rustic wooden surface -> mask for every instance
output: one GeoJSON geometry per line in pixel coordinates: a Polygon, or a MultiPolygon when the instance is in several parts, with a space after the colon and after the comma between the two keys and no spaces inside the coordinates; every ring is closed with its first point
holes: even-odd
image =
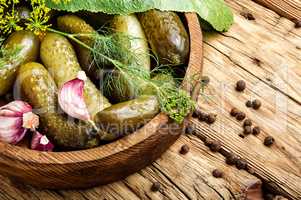
{"type": "Polygon", "coordinates": [[[235,23],[229,32],[220,34],[208,32],[205,36],[205,58],[204,73],[212,78],[210,84],[199,98],[199,106],[205,111],[218,113],[218,121],[212,126],[192,120],[199,131],[194,135],[183,135],[161,158],[145,169],[123,180],[109,185],[96,187],[88,190],[60,191],[39,190],[13,181],[1,176],[0,193],[0,199],[161,199],[244,199],[245,190],[251,183],[258,182],[259,178],[291,199],[301,199],[301,72],[301,29],[295,29],[293,23],[272,11],[249,0],[225,0],[233,8],[235,15],[235,23]],[[224,151],[230,151],[246,159],[254,171],[253,175],[225,164],[223,154],[210,152],[200,139],[204,136],[222,141],[224,151]],[[242,132],[241,124],[229,116],[229,110],[234,106],[246,112],[247,116],[263,129],[262,133],[256,137],[251,135],[243,139],[237,135],[242,132]],[[259,98],[263,103],[262,108],[256,112],[244,106],[245,100],[259,98]],[[238,93],[233,90],[234,84],[238,79],[244,79],[247,83],[247,90],[243,93],[238,93]],[[276,143],[269,149],[262,144],[265,136],[271,135],[276,139],[276,143]],[[211,174],[212,170],[217,168],[223,170],[226,178],[216,179],[211,174]],[[162,191],[154,193],[149,190],[154,181],[159,181],[162,185],[162,191]],[[179,149],[184,144],[189,144],[190,152],[186,155],[179,155],[179,149]],[[249,21],[239,14],[247,11],[252,13],[257,20],[249,21]]]}

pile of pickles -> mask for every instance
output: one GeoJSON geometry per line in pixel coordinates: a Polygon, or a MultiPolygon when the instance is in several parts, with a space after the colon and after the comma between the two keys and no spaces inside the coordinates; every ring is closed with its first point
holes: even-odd
{"type": "MultiPolygon", "coordinates": [[[[38,36],[29,31],[24,30],[11,33],[2,45],[7,49],[12,49],[19,45],[23,47],[18,53],[18,58],[6,63],[4,67],[0,68],[0,97],[13,93],[15,99],[20,99],[27,102],[32,106],[39,116],[40,120],[39,131],[46,135],[55,145],[60,150],[68,150],[92,148],[117,139],[138,129],[151,120],[154,116],[160,112],[159,103],[156,97],[146,90],[145,95],[136,96],[131,93],[131,86],[124,82],[127,91],[121,94],[114,90],[109,94],[103,94],[101,76],[102,70],[93,63],[93,57],[89,49],[77,44],[60,34],[53,32],[48,32],[43,35],[38,36]],[[84,86],[84,99],[91,118],[97,129],[89,123],[72,118],[62,111],[58,103],[58,91],[67,82],[75,78],[80,71],[85,71],[88,77],[84,86]]],[[[156,57],[158,62],[163,65],[174,66],[179,66],[187,63],[189,52],[189,36],[181,19],[175,12],[165,12],[157,10],[151,10],[147,12],[121,16],[106,15],[102,13],[64,13],[56,12],[51,19],[53,29],[72,34],[83,34],[78,40],[89,46],[93,45],[93,40],[83,35],[96,32],[101,27],[107,26],[111,30],[129,35],[136,39],[130,42],[129,48],[136,52],[138,61],[141,67],[151,71],[154,61],[151,57],[156,57]]],[[[154,78],[172,82],[174,78],[158,73],[154,78]]],[[[104,67],[112,69],[112,65],[104,67]]],[[[26,8],[20,11],[26,13],[26,8]]]]}

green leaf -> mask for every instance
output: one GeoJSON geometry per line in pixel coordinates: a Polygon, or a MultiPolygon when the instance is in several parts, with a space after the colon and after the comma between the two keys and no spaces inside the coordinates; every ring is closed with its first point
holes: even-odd
{"type": "Polygon", "coordinates": [[[228,6],[226,6],[223,0],[46,0],[46,5],[50,8],[54,9],[74,12],[78,11],[83,10],[94,12],[101,12],[109,14],[128,14],[138,12],[143,12],[152,9],[159,9],[165,11],[192,12],[196,12],[203,19],[213,26],[212,27],[218,31],[225,31],[229,29],[233,22],[233,15],[231,11],[228,6]]]}

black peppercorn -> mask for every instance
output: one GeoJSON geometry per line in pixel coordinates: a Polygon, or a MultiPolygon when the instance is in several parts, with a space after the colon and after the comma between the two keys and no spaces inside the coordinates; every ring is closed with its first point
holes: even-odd
{"type": "Polygon", "coordinates": [[[202,121],[206,121],[208,117],[208,114],[204,113],[200,113],[200,115],[198,117],[199,121],[204,122],[202,121]]]}
{"type": "Polygon", "coordinates": [[[275,142],[275,139],[271,136],[267,136],[269,137],[266,137],[264,141],[264,145],[269,147],[270,146],[275,142]]]}
{"type": "Polygon", "coordinates": [[[250,107],[248,108],[252,107],[252,101],[248,100],[246,103],[246,107],[250,107]]]}
{"type": "Polygon", "coordinates": [[[223,172],[221,170],[217,169],[216,169],[212,171],[212,175],[216,178],[220,178],[223,177],[223,172]]]}
{"type": "Polygon", "coordinates": [[[193,134],[195,132],[194,128],[190,125],[188,125],[185,130],[185,133],[188,134],[193,134]]]}
{"type": "Polygon", "coordinates": [[[209,138],[207,138],[204,140],[204,144],[209,147],[210,147],[210,146],[213,142],[214,141],[209,138]]]}
{"type": "Polygon", "coordinates": [[[238,115],[237,114],[239,113],[239,110],[236,108],[232,108],[230,112],[230,115],[234,117],[238,115]]]}
{"type": "Polygon", "coordinates": [[[206,119],[207,124],[213,124],[216,120],[216,115],[211,113],[211,114],[208,115],[206,119]]]}
{"type": "Polygon", "coordinates": [[[226,162],[228,165],[232,165],[236,164],[237,159],[238,160],[237,156],[235,156],[235,155],[231,153],[232,154],[227,155],[226,158],[226,162]]]}
{"type": "Polygon", "coordinates": [[[301,20],[296,20],[295,23],[295,28],[301,28],[301,20]]]}
{"type": "Polygon", "coordinates": [[[246,119],[243,124],[244,128],[246,126],[252,126],[252,121],[250,119],[246,119]]]}
{"type": "Polygon", "coordinates": [[[241,133],[240,132],[239,137],[244,138],[245,138],[245,135],[241,133]]]}
{"type": "Polygon", "coordinates": [[[247,165],[248,165],[246,160],[242,159],[238,159],[235,164],[236,164],[237,169],[247,169],[247,165]]]}
{"type": "Polygon", "coordinates": [[[250,126],[245,126],[244,129],[244,134],[247,135],[251,134],[252,132],[252,127],[250,126]]]}
{"type": "Polygon", "coordinates": [[[221,143],[218,141],[213,141],[211,145],[209,147],[211,151],[216,152],[220,150],[221,148],[221,143]]]}
{"type": "Polygon", "coordinates": [[[256,126],[255,128],[254,126],[252,133],[253,135],[257,135],[260,134],[261,130],[260,127],[256,126]]]}
{"type": "Polygon", "coordinates": [[[241,14],[245,19],[250,20],[255,20],[255,17],[253,16],[254,15],[248,12],[242,12],[241,14]]]}
{"type": "Polygon", "coordinates": [[[236,84],[236,90],[240,92],[244,91],[246,87],[246,85],[245,81],[241,80],[239,80],[236,84]]]}
{"type": "Polygon", "coordinates": [[[201,113],[201,111],[197,110],[195,110],[192,115],[192,117],[197,118],[198,118],[201,113]]]}
{"type": "Polygon", "coordinates": [[[188,153],[190,149],[188,145],[186,145],[186,144],[182,146],[180,152],[180,153],[184,155],[188,153]]]}
{"type": "Polygon", "coordinates": [[[253,109],[258,110],[261,106],[261,101],[256,99],[256,100],[253,101],[252,104],[253,109]]]}
{"type": "Polygon", "coordinates": [[[239,121],[241,121],[245,119],[246,115],[245,113],[241,112],[240,112],[236,115],[236,119],[239,121]]]}
{"type": "Polygon", "coordinates": [[[152,186],[151,187],[151,191],[156,192],[160,190],[161,188],[161,184],[158,182],[154,182],[152,186]]]}
{"type": "Polygon", "coordinates": [[[207,76],[202,76],[201,81],[202,85],[205,86],[209,84],[210,80],[211,79],[207,76]]]}

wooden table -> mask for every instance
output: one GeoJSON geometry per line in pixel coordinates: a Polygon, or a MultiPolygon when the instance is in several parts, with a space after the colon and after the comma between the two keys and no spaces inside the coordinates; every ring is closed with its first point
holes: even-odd
{"type": "MultiPolygon", "coordinates": [[[[192,124],[198,130],[195,134],[183,135],[163,156],[150,166],[122,181],[85,190],[53,191],[36,189],[1,176],[0,193],[0,199],[98,199],[207,199],[243,199],[255,192],[261,193],[261,183],[269,188],[278,192],[291,199],[301,199],[301,53],[301,29],[294,29],[294,23],[285,18],[281,17],[273,11],[250,0],[226,0],[227,4],[233,9],[235,16],[235,23],[228,33],[205,33],[205,55],[204,74],[211,78],[211,82],[199,97],[199,107],[204,111],[218,114],[217,122],[210,126],[193,118],[192,124]],[[243,132],[241,123],[230,117],[229,112],[233,106],[245,112],[254,123],[262,128],[261,134],[257,137],[250,135],[243,139],[237,135],[243,132]],[[226,164],[224,155],[231,151],[248,161],[251,173],[226,164]],[[201,139],[205,137],[221,141],[222,145],[222,154],[210,152],[201,139]],[[252,99],[260,99],[264,104],[259,111],[255,111],[246,107],[245,102],[252,99]],[[239,93],[234,90],[235,82],[241,79],[246,80],[247,88],[245,92],[239,93]],[[263,145],[263,140],[268,135],[273,136],[277,142],[269,148],[263,145]],[[158,192],[150,192],[151,184],[157,181],[162,184],[162,189],[158,192]],[[182,144],[187,144],[191,147],[189,153],[185,155],[178,154],[182,144]],[[224,171],[224,178],[214,178],[211,173],[215,168],[224,171]],[[240,12],[251,12],[256,20],[247,20],[240,12]]],[[[297,0],[289,0],[285,6],[290,5],[292,9],[283,11],[281,1],[257,0],[268,7],[275,10],[283,16],[293,18],[301,18],[300,10],[301,2],[297,0]]]]}

